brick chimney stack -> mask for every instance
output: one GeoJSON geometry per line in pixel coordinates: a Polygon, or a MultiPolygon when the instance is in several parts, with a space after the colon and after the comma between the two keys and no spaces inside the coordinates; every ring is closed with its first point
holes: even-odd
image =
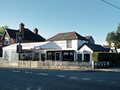
{"type": "Polygon", "coordinates": [[[19,26],[19,32],[24,33],[24,26],[26,26],[22,23],[20,23],[19,26]]]}
{"type": "Polygon", "coordinates": [[[36,28],[32,31],[34,31],[34,34],[38,34],[38,29],[36,28]]]}

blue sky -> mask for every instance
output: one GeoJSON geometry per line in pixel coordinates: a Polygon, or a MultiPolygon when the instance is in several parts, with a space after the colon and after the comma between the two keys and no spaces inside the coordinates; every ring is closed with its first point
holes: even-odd
{"type": "MultiPolygon", "coordinates": [[[[28,28],[32,30],[35,28],[38,28],[39,30],[39,34],[46,38],[48,38],[58,33],[75,31],[84,36],[88,35],[92,35],[95,40],[96,43],[103,44],[105,41],[106,36],[108,32],[115,31],[117,27],[120,22],[120,9],[115,8],[105,3],[100,0],[0,0],[0,26],[2,26],[6,25],[10,28],[17,29],[19,28],[19,23],[23,22],[24,23],[26,28],[28,28]]],[[[106,0],[118,6],[120,6],[120,1],[118,0],[106,0]]]]}

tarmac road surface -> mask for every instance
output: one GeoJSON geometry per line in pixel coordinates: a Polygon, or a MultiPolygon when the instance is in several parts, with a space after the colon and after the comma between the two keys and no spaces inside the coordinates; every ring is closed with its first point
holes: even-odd
{"type": "Polygon", "coordinates": [[[54,70],[36,69],[16,69],[0,68],[0,90],[120,90],[120,72],[113,72],[95,71],[74,71],[54,70]]]}

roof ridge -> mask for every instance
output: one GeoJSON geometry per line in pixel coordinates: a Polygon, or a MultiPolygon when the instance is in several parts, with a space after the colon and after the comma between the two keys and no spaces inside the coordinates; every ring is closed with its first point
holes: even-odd
{"type": "MultiPolygon", "coordinates": [[[[60,33],[60,34],[74,33],[75,31],[70,31],[70,32],[63,32],[63,33],[60,33]]],[[[58,33],[59,34],[59,33],[58,33]]]]}
{"type": "Polygon", "coordinates": [[[84,35],[86,36],[82,36],[85,37],[92,37],[92,35],[84,35]]]}
{"type": "Polygon", "coordinates": [[[76,39],[78,39],[78,35],[77,37],[78,32],[77,34],[74,30],[74,32],[76,39]]]}
{"type": "Polygon", "coordinates": [[[19,31],[16,29],[8,28],[4,28],[7,30],[10,29],[8,30],[19,31]]]}

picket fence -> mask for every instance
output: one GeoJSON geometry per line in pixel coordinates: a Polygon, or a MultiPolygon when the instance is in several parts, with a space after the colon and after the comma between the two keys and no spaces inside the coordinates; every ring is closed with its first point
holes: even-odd
{"type": "Polygon", "coordinates": [[[86,70],[91,69],[92,69],[92,64],[91,63],[83,62],[75,62],[61,61],[53,61],[49,60],[41,61],[12,61],[4,60],[0,60],[0,67],[4,67],[15,68],[33,68],[40,69],[38,68],[43,69],[67,69],[72,70],[77,69],[75,70],[79,69],[77,70],[82,69],[88,69],[86,70]]]}

